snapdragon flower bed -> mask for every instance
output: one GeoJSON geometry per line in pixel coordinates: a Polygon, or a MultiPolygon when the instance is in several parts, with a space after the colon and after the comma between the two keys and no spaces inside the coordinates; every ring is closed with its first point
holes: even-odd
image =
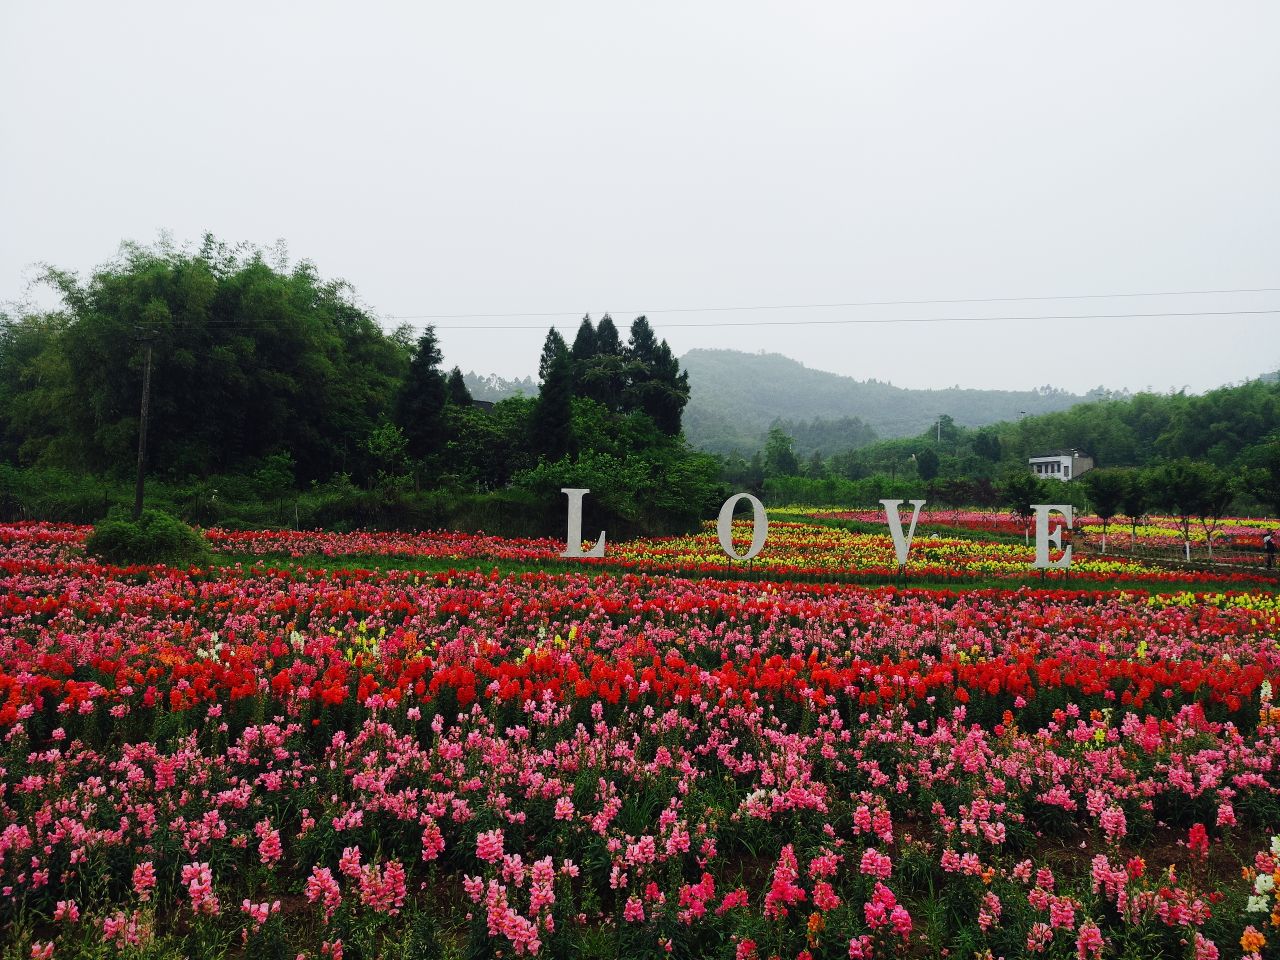
{"type": "MultiPolygon", "coordinates": [[[[0,956],[264,957],[701,956],[780,958],[923,956],[1194,957],[1266,955],[1280,939],[1280,768],[1280,601],[1273,591],[1189,580],[1178,589],[1030,589],[928,589],[581,570],[570,572],[315,570],[299,564],[190,570],[106,567],[80,556],[78,528],[29,525],[0,530],[0,956]]],[[[525,551],[486,539],[484,551],[525,551]]]]}
{"type": "MultiPolygon", "coordinates": [[[[1106,525],[1098,516],[1081,513],[1074,518],[1073,539],[1077,546],[1096,554],[1102,550],[1105,528],[1108,553],[1140,557],[1181,560],[1183,556],[1184,532],[1178,517],[1154,515],[1144,516],[1136,524],[1124,516],[1112,517],[1106,525]]],[[[1256,517],[1222,517],[1213,524],[1214,562],[1258,567],[1264,561],[1263,538],[1268,531],[1277,529],[1277,521],[1256,517]]],[[[924,528],[965,531],[1007,538],[1026,537],[1032,524],[1007,511],[964,509],[927,509],[921,512],[920,522],[924,528]]],[[[883,522],[883,512],[871,510],[809,510],[814,518],[876,524],[883,522]]],[[[1210,531],[1193,517],[1187,531],[1196,559],[1206,560],[1210,531]]],[[[1058,526],[1062,519],[1056,515],[1051,518],[1051,526],[1058,526]]]]}

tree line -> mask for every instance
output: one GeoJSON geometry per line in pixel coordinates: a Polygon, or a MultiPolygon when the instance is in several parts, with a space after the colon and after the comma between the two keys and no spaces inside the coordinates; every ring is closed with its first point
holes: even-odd
{"type": "MultiPolygon", "coordinates": [[[[884,440],[827,454],[816,451],[806,458],[797,456],[793,438],[780,422],[770,430],[764,449],[750,458],[729,457],[724,468],[727,482],[764,492],[773,503],[843,503],[873,506],[880,497],[927,495],[931,501],[954,506],[1007,506],[1007,489],[1033,479],[1027,467],[1027,458],[1054,449],[1076,449],[1091,456],[1100,469],[1084,475],[1084,480],[1107,469],[1127,469],[1150,480],[1173,468],[1182,479],[1193,474],[1214,489],[1229,491],[1231,508],[1280,512],[1280,380],[1267,377],[1197,395],[1180,392],[1107,398],[1061,411],[969,430],[942,414],[931,428],[914,437],[884,440]]],[[[1085,507],[1087,484],[1060,484],[1059,497],[1085,507]]],[[[1180,484],[1151,482],[1152,488],[1170,489],[1180,484]]],[[[1165,502],[1158,506],[1176,514],[1176,505],[1165,502]]]]}
{"type": "Polygon", "coordinates": [[[206,237],[195,250],[124,244],[118,257],[85,278],[49,267],[42,276],[62,301],[59,310],[24,309],[0,316],[0,492],[7,513],[23,511],[24,486],[40,486],[25,473],[91,478],[94,489],[107,489],[132,469],[137,443],[145,345],[153,352],[147,461],[151,482],[193,502],[181,512],[217,515],[230,500],[283,504],[301,495],[351,501],[350,517],[337,505],[321,518],[333,523],[450,522],[450,502],[507,504],[479,516],[498,523],[536,497],[559,507],[559,486],[591,486],[595,510],[624,528],[685,525],[719,494],[715,462],[684,445],[680,419],[689,394],[687,376],[644,316],[633,319],[625,341],[611,317],[584,318],[571,346],[552,328],[540,354],[538,395],[475,405],[459,368],[446,371],[434,328],[384,330],[346,283],[321,278],[313,265],[206,237]]]}

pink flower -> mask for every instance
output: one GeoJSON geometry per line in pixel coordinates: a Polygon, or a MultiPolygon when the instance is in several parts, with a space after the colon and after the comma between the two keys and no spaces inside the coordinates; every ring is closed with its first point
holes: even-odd
{"type": "Polygon", "coordinates": [[[503,858],[504,846],[504,837],[501,828],[495,830],[479,833],[476,842],[477,855],[483,862],[494,863],[503,858]]]}
{"type": "Polygon", "coordinates": [[[1045,952],[1054,935],[1051,927],[1041,922],[1037,922],[1032,925],[1027,938],[1027,950],[1033,953],[1040,953],[1045,952]]]}
{"type": "Polygon", "coordinates": [[[1098,926],[1091,921],[1081,925],[1077,940],[1077,954],[1078,960],[1089,960],[1090,956],[1096,957],[1100,955],[1105,945],[1104,939],[1098,926]]]}
{"type": "Polygon", "coordinates": [[[1198,930],[1195,934],[1194,947],[1194,960],[1219,960],[1219,951],[1214,941],[1205,938],[1198,930]]]}
{"type": "Polygon", "coordinates": [[[75,900],[57,902],[53,918],[57,922],[62,922],[73,923],[79,921],[80,911],[75,900]]]}
{"type": "Polygon", "coordinates": [[[281,906],[280,901],[255,903],[246,898],[242,901],[241,910],[250,917],[253,923],[254,932],[260,930],[272,913],[278,912],[281,906]]]}
{"type": "Polygon", "coordinates": [[[407,893],[406,882],[406,874],[402,865],[398,860],[390,860],[384,866],[370,865],[363,867],[360,880],[361,896],[362,902],[371,907],[375,912],[396,916],[404,904],[407,893]]]}
{"type": "Polygon", "coordinates": [[[272,828],[269,818],[255,824],[254,831],[259,840],[258,850],[261,863],[266,866],[270,866],[281,859],[283,852],[279,831],[272,828]]]}
{"type": "Polygon", "coordinates": [[[195,912],[216,915],[220,912],[220,903],[213,891],[213,877],[208,863],[192,863],[183,866],[181,874],[182,882],[186,884],[191,900],[192,908],[195,912]]]}
{"type": "Polygon", "coordinates": [[[1075,902],[1069,898],[1063,897],[1053,897],[1050,902],[1050,926],[1055,929],[1073,929],[1075,925],[1075,902]]]}
{"type": "Polygon", "coordinates": [[[799,903],[806,899],[806,892],[795,883],[800,873],[792,845],[788,844],[782,849],[774,874],[770,889],[765,895],[764,916],[771,919],[779,919],[788,915],[787,905],[799,903]]]}
{"type": "Polygon", "coordinates": [[[633,895],[627,899],[623,914],[624,918],[627,922],[638,923],[644,922],[645,918],[644,906],[639,897],[633,895]]]}
{"type": "Polygon", "coordinates": [[[865,934],[854,938],[850,941],[848,953],[850,960],[870,960],[874,955],[874,940],[865,934]]]}
{"type": "Polygon", "coordinates": [[[133,889],[142,902],[148,902],[151,898],[151,893],[156,886],[157,880],[152,861],[145,861],[138,864],[133,870],[133,889]]]}
{"type": "Polygon", "coordinates": [[[716,915],[722,915],[732,908],[739,907],[746,907],[750,901],[746,889],[738,889],[725,895],[721,903],[715,910],[716,915]]]}
{"type": "Polygon", "coordinates": [[[1120,807],[1112,806],[1101,812],[1100,821],[1108,842],[1113,844],[1118,842],[1127,834],[1127,824],[1125,814],[1120,807]]]}
{"type": "Polygon", "coordinates": [[[886,855],[881,854],[873,848],[868,848],[862,856],[860,864],[860,872],[865,875],[885,879],[889,877],[892,871],[892,860],[886,855]]]}
{"type": "Polygon", "coordinates": [[[813,902],[816,908],[822,911],[829,911],[838,908],[842,902],[828,881],[820,880],[815,883],[813,891],[813,902]]]}
{"type": "Polygon", "coordinates": [[[308,900],[313,903],[322,901],[325,913],[325,922],[328,923],[342,900],[339,884],[328,867],[315,866],[306,884],[305,891],[308,900]]]}
{"type": "Polygon", "coordinates": [[[339,872],[351,879],[358,879],[361,875],[361,853],[359,847],[346,847],[339,861],[339,872]]]}
{"type": "Polygon", "coordinates": [[[438,824],[433,818],[425,825],[422,840],[422,860],[427,861],[435,860],[445,848],[445,843],[443,835],[438,824]]]}
{"type": "Polygon", "coordinates": [[[127,947],[138,947],[142,944],[140,916],[136,910],[132,915],[127,915],[122,911],[117,910],[114,914],[103,919],[103,939],[107,941],[113,941],[117,949],[122,951],[127,947]]]}

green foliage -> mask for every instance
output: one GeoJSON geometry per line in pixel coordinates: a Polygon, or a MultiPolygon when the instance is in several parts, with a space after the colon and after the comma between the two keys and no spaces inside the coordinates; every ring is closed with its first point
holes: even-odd
{"type": "Polygon", "coordinates": [[[470,407],[473,401],[471,394],[466,384],[464,376],[459,367],[454,366],[447,377],[447,398],[449,403],[463,407],[470,407]]]}
{"type": "Polygon", "coordinates": [[[794,476],[800,473],[798,460],[794,452],[792,438],[785,434],[780,427],[774,426],[769,430],[764,453],[764,466],[766,475],[772,477],[781,477],[794,476]]]}
{"type": "Polygon", "coordinates": [[[1126,484],[1123,491],[1119,508],[1121,513],[1129,519],[1131,528],[1136,539],[1136,527],[1149,508],[1150,500],[1148,494],[1146,478],[1139,470],[1127,470],[1126,475],[1126,484]]]}
{"type": "MultiPolygon", "coordinates": [[[[625,412],[646,414],[668,437],[681,432],[683,412],[690,396],[688,373],[680,370],[679,364],[666,341],[658,341],[645,317],[641,315],[633,322],[625,355],[625,375],[622,380],[622,407],[625,412]]],[[[602,352],[607,341],[603,321],[598,336],[602,352]]]]}
{"type": "Polygon", "coordinates": [[[536,450],[552,459],[563,457],[568,452],[570,444],[573,389],[573,365],[567,351],[562,348],[557,349],[553,331],[548,335],[544,351],[545,369],[531,422],[531,438],[536,450]]]}
{"type": "Polygon", "coordinates": [[[927,447],[916,454],[916,466],[919,476],[926,481],[933,480],[938,474],[940,466],[939,456],[933,448],[927,447]]]}
{"type": "MultiPolygon", "coordinates": [[[[10,518],[46,518],[91,522],[132,499],[125,488],[138,439],[143,339],[150,343],[153,360],[147,477],[149,502],[194,522],[238,527],[280,524],[417,528],[453,522],[495,524],[493,531],[546,527],[543,514],[519,518],[530,479],[559,470],[598,476],[611,490],[609,511],[654,533],[666,519],[682,527],[714,484],[715,465],[681,441],[681,417],[689,393],[687,376],[644,318],[636,318],[626,345],[607,314],[596,326],[585,318],[572,352],[555,329],[548,333],[540,362],[541,389],[537,398],[512,397],[480,409],[460,368],[442,373],[442,351],[431,326],[415,340],[407,326],[385,334],[342,283],[321,281],[308,262],[289,268],[282,255],[225,246],[208,237],[197,250],[126,245],[117,259],[97,269],[87,281],[51,268],[44,278],[63,298],[59,312],[0,318],[0,459],[0,514],[10,518]],[[605,459],[625,465],[618,479],[601,474],[605,459]],[[525,486],[507,489],[522,472],[525,486]],[[681,503],[663,500],[668,488],[681,503]]],[[[530,381],[475,380],[485,399],[505,396],[530,381]]]]}
{"type": "Polygon", "coordinates": [[[1006,475],[1002,488],[1003,503],[1017,516],[1025,521],[1030,519],[1034,514],[1033,505],[1049,502],[1045,483],[1025,469],[1015,469],[1006,475]]]}
{"type": "Polygon", "coordinates": [[[442,358],[433,327],[427,326],[419,338],[396,402],[395,423],[400,429],[406,442],[404,451],[416,459],[434,462],[443,451],[446,441],[444,425],[444,411],[448,398],[448,384],[439,369],[442,358]]]}
{"type": "Polygon", "coordinates": [[[657,447],[623,457],[607,452],[592,452],[551,462],[544,462],[513,477],[513,487],[527,492],[536,503],[554,506],[549,529],[539,531],[541,535],[563,536],[564,498],[560,488],[586,488],[592,492],[584,501],[584,531],[608,529],[611,537],[651,534],[663,530],[693,530],[719,507],[726,493],[717,480],[718,466],[714,458],[673,447],[657,447]]]}
{"type": "Polygon", "coordinates": [[[1162,465],[1151,472],[1148,482],[1149,493],[1155,505],[1181,518],[1194,517],[1213,510],[1231,490],[1225,475],[1210,465],[1184,458],[1162,465]]]}
{"type": "Polygon", "coordinates": [[[126,492],[123,483],[111,484],[82,473],[51,467],[23,469],[0,463],[0,518],[6,521],[43,519],[84,524],[92,523],[106,515],[111,503],[125,503],[126,492]]]}
{"type": "Polygon", "coordinates": [[[1105,524],[1121,511],[1130,483],[1129,476],[1125,471],[1114,469],[1095,469],[1085,474],[1082,478],[1093,511],[1105,524]]]}
{"type": "Polygon", "coordinates": [[[1245,490],[1259,502],[1269,508],[1271,515],[1280,515],[1280,437],[1273,436],[1252,447],[1242,455],[1243,471],[1242,484],[1245,490]]]}
{"type": "Polygon", "coordinates": [[[148,455],[153,471],[182,477],[245,470],[286,445],[303,479],[327,476],[353,455],[378,419],[385,414],[408,359],[402,347],[357,306],[344,283],[321,280],[308,262],[289,267],[251,248],[231,250],[208,237],[197,251],[125,245],[117,259],[97,269],[87,280],[50,268],[43,277],[62,297],[64,309],[52,315],[35,314],[6,322],[0,348],[6,395],[0,396],[6,448],[29,462],[100,472],[122,470],[136,449],[142,374],[140,338],[151,339],[154,355],[148,455]]]}
{"type": "Polygon", "coordinates": [[[211,562],[211,551],[203,535],[175,517],[157,510],[146,509],[136,521],[118,512],[97,524],[85,543],[85,552],[105,562],[123,566],[145,564],[162,564],[182,567],[199,566],[211,562]]]}

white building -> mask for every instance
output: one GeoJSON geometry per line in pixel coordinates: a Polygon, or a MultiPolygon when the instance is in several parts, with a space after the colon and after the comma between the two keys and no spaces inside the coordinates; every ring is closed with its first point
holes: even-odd
{"type": "Polygon", "coordinates": [[[1069,481],[1092,469],[1094,465],[1093,459],[1075,450],[1053,450],[1041,455],[1031,457],[1028,462],[1032,473],[1039,477],[1069,481]]]}

